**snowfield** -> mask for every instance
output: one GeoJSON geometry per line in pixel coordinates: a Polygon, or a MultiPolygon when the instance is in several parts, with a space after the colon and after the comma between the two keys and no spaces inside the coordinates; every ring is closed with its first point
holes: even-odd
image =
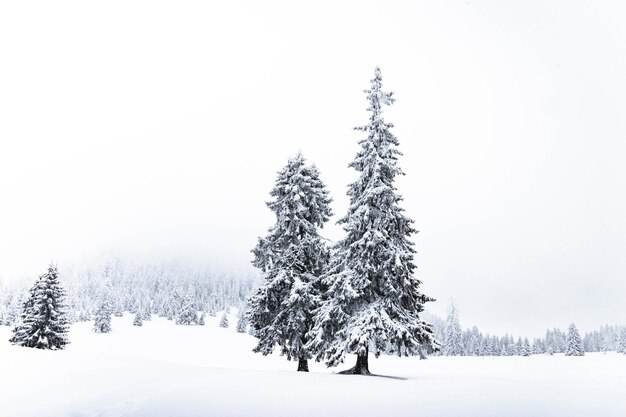
{"type": "MultiPolygon", "coordinates": [[[[65,351],[44,351],[13,346],[8,343],[11,328],[0,326],[0,416],[72,417],[121,416],[164,417],[204,416],[271,417],[290,416],[361,416],[513,417],[517,416],[626,417],[626,355],[611,353],[573,357],[536,355],[529,357],[432,357],[425,361],[414,358],[383,357],[369,360],[372,372],[391,377],[370,377],[337,375],[320,363],[311,363],[311,373],[296,373],[297,362],[289,362],[277,355],[268,357],[250,352],[256,340],[249,335],[234,332],[236,317],[230,314],[231,329],[219,328],[218,318],[208,317],[206,326],[176,326],[171,322],[157,317],[140,327],[132,326],[132,315],[113,319],[113,333],[99,334],[91,332],[92,322],[75,323],[70,330],[70,344],[65,351]]],[[[349,357],[343,369],[353,365],[354,357],[349,357]]]]}

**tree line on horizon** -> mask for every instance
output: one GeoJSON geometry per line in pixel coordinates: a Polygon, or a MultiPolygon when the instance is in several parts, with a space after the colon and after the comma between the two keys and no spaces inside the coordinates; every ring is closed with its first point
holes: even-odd
{"type": "Polygon", "coordinates": [[[500,337],[481,333],[477,326],[463,330],[460,324],[458,308],[452,298],[449,303],[448,314],[446,321],[433,317],[435,332],[442,342],[442,350],[436,354],[447,356],[529,356],[535,354],[549,354],[561,353],[567,356],[582,356],[586,352],[606,352],[613,351],[626,354],[626,327],[604,325],[598,330],[586,333],[582,339],[576,327],[572,322],[565,333],[559,328],[548,329],[543,338],[534,338],[531,343],[528,338],[518,337],[516,341],[513,336],[508,334],[500,337]]]}

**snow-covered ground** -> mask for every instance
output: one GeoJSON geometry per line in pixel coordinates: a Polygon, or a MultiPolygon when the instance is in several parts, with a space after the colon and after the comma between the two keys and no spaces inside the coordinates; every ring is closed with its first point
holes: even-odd
{"type": "Polygon", "coordinates": [[[309,374],[295,372],[296,365],[278,356],[265,357],[250,352],[255,342],[251,336],[234,332],[235,316],[230,317],[231,328],[223,329],[218,326],[218,318],[208,318],[205,326],[177,326],[167,320],[156,318],[140,327],[132,326],[132,316],[114,318],[112,334],[96,334],[91,332],[92,323],[79,323],[72,326],[70,334],[71,343],[66,350],[54,352],[15,347],[9,344],[10,328],[0,326],[0,416],[30,416],[45,417],[68,416],[140,416],[144,417],[227,416],[249,417],[342,416],[410,416],[509,417],[513,416],[626,417],[626,356],[613,353],[587,355],[583,357],[548,356],[479,358],[473,357],[433,357],[425,361],[414,358],[384,357],[370,362],[371,371],[394,378],[335,375],[321,364],[313,363],[309,374]]]}

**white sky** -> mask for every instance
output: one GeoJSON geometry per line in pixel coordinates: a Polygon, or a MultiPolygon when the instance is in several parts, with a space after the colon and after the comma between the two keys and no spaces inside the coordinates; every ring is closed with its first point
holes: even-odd
{"type": "MultiPolygon", "coordinates": [[[[375,64],[382,67],[385,88],[396,91],[397,103],[385,113],[400,141],[406,175],[398,182],[408,215],[416,221],[419,275],[426,293],[439,299],[428,308],[444,316],[448,297],[457,297],[464,327],[475,324],[487,331],[540,335],[549,327],[576,322],[583,331],[604,323],[626,324],[626,144],[626,9],[618,2],[483,2],[467,1],[429,2],[313,2],[309,8],[298,2],[112,1],[90,2],[0,2],[0,279],[33,278],[52,260],[74,262],[114,251],[207,259],[224,268],[247,268],[256,239],[273,223],[272,213],[264,206],[278,170],[299,150],[318,165],[335,201],[334,212],[343,216],[347,202],[345,188],[355,175],[347,166],[356,152],[359,135],[352,127],[367,122],[365,95],[375,64]]],[[[343,235],[340,228],[330,224],[325,233],[335,240],[343,235]]]]}

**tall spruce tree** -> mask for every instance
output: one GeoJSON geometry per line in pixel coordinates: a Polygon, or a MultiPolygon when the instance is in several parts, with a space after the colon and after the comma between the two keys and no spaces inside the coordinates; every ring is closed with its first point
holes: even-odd
{"type": "Polygon", "coordinates": [[[565,352],[565,356],[583,356],[584,354],[583,344],[580,336],[576,326],[572,323],[569,327],[566,342],[565,352]]]}
{"type": "Polygon", "coordinates": [[[133,325],[136,326],[142,326],[143,324],[142,315],[139,311],[137,312],[136,313],[133,321],[133,325]]]}
{"type": "Polygon", "coordinates": [[[254,351],[267,355],[278,345],[281,353],[291,360],[298,360],[298,371],[308,371],[308,361],[312,356],[307,344],[313,323],[314,308],[318,307],[320,279],[328,264],[329,254],[325,241],[318,232],[318,228],[322,228],[332,214],[330,207],[331,199],[316,167],[308,164],[300,153],[288,161],[287,165],[280,171],[275,185],[270,194],[273,199],[266,204],[276,215],[276,224],[270,228],[267,236],[259,240],[253,252],[254,256],[253,264],[264,273],[265,282],[249,300],[246,314],[254,336],[259,339],[254,351]]]}
{"type": "Polygon", "coordinates": [[[413,221],[406,216],[399,204],[402,199],[394,185],[395,176],[404,175],[397,162],[401,152],[397,149],[398,141],[391,132],[392,124],[385,122],[382,116],[383,106],[394,103],[393,94],[381,91],[382,79],[380,69],[376,68],[370,89],[365,91],[370,115],[369,124],[355,129],[364,133],[365,137],[359,141],[361,148],[350,166],[359,173],[358,179],[348,187],[350,203],[347,215],[338,221],[343,225],[347,236],[334,247],[330,271],[322,281],[328,288],[324,302],[317,312],[310,348],[316,352],[316,360],[325,359],[327,366],[337,366],[348,353],[357,355],[356,365],[344,373],[369,374],[368,355],[371,350],[377,356],[383,353],[403,355],[417,355],[423,345],[430,350],[439,349],[431,325],[419,319],[425,303],[433,300],[419,292],[420,281],[414,276],[416,267],[413,261],[415,250],[409,238],[414,234],[413,221]]]}
{"type": "Polygon", "coordinates": [[[67,338],[68,327],[66,307],[64,301],[65,291],[61,286],[58,279],[58,272],[56,266],[50,265],[47,272],[39,277],[37,281],[30,291],[30,296],[24,303],[20,321],[13,330],[13,335],[9,342],[17,345],[34,348],[55,350],[64,348],[69,342],[67,338]]]}
{"type": "Polygon", "coordinates": [[[450,298],[448,315],[445,330],[445,337],[442,352],[443,355],[452,356],[458,356],[463,355],[464,351],[462,336],[462,329],[459,320],[458,310],[453,299],[450,298]]]}

